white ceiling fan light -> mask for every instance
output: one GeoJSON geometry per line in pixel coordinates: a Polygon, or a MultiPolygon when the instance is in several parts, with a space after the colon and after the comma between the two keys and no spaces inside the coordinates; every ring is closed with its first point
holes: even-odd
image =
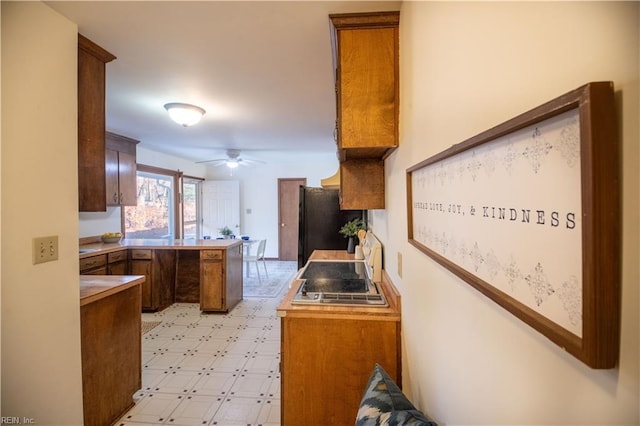
{"type": "Polygon", "coordinates": [[[184,127],[192,126],[198,123],[206,112],[203,108],[194,105],[183,103],[174,103],[166,103],[164,107],[168,112],[172,120],[184,127]]]}
{"type": "Polygon", "coordinates": [[[227,154],[228,158],[225,162],[225,164],[228,168],[233,169],[237,168],[242,160],[239,156],[241,151],[237,150],[227,150],[226,154],[227,154]]]}

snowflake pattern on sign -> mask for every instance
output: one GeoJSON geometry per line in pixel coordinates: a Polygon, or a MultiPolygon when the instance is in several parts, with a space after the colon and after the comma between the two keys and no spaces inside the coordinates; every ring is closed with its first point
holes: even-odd
{"type": "Polygon", "coordinates": [[[477,176],[479,171],[482,167],[482,162],[476,157],[476,153],[477,152],[473,151],[471,159],[468,165],[467,164],[467,169],[469,172],[473,181],[476,181],[477,176]]]}
{"type": "Polygon", "coordinates": [[[492,279],[496,277],[500,271],[501,267],[500,263],[493,249],[491,249],[485,258],[485,264],[487,268],[489,274],[492,279]]]}
{"type": "Polygon", "coordinates": [[[517,263],[512,256],[507,265],[503,269],[503,273],[505,274],[508,283],[512,291],[516,289],[516,284],[522,277],[520,270],[517,265],[517,263]]]}
{"type": "Polygon", "coordinates": [[[536,127],[531,137],[533,142],[523,150],[522,156],[529,162],[536,175],[553,146],[544,139],[539,128],[536,127]]]}
{"type": "Polygon", "coordinates": [[[485,172],[488,178],[492,177],[496,169],[496,165],[497,161],[495,151],[487,151],[484,155],[482,164],[485,172]]]}
{"type": "Polygon", "coordinates": [[[506,151],[502,158],[502,162],[503,166],[509,175],[511,175],[514,165],[516,161],[520,156],[520,154],[515,147],[513,141],[509,139],[509,142],[507,146],[506,151]]]}
{"type": "Polygon", "coordinates": [[[579,138],[580,134],[578,121],[575,117],[570,123],[561,130],[559,139],[556,144],[557,147],[569,167],[573,168],[580,161],[580,140],[579,138]]]}
{"type": "Polygon", "coordinates": [[[566,281],[564,281],[558,290],[558,296],[562,302],[563,307],[568,314],[571,323],[576,326],[581,326],[582,318],[582,297],[581,290],[578,283],[578,279],[576,276],[572,276],[566,281]]]}
{"type": "Polygon", "coordinates": [[[484,259],[480,250],[477,242],[475,242],[473,248],[469,254],[469,255],[472,260],[475,271],[476,272],[477,272],[484,261],[484,259]]]}
{"type": "Polygon", "coordinates": [[[551,296],[555,291],[544,272],[541,264],[539,262],[534,269],[525,279],[529,286],[536,303],[538,307],[551,296]]]}

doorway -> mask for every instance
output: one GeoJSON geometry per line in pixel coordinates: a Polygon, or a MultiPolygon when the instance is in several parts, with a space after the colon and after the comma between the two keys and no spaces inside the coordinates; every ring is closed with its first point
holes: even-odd
{"type": "Polygon", "coordinates": [[[289,260],[293,261],[297,260],[298,252],[299,205],[299,190],[300,186],[306,186],[306,178],[278,178],[278,216],[279,220],[278,243],[278,254],[281,261],[289,260]]]}

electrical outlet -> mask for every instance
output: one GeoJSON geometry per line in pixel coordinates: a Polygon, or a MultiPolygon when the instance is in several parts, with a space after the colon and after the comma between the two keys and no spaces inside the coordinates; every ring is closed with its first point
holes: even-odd
{"type": "Polygon", "coordinates": [[[398,252],[397,255],[397,272],[399,277],[402,278],[402,253],[398,252]]]}
{"type": "Polygon", "coordinates": [[[50,236],[46,237],[39,237],[33,238],[33,264],[38,264],[46,262],[58,260],[58,236],[50,236]]]}

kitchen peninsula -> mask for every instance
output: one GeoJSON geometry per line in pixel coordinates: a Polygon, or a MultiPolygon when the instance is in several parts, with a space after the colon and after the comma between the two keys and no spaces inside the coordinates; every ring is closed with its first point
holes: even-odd
{"type": "Polygon", "coordinates": [[[232,239],[218,240],[123,239],[120,243],[105,244],[92,239],[82,239],[80,247],[80,273],[91,275],[120,275],[124,273],[145,276],[145,281],[142,285],[142,310],[147,311],[161,310],[176,302],[187,303],[199,303],[202,311],[221,312],[229,312],[242,298],[242,241],[232,239]]]}
{"type": "MultiPolygon", "coordinates": [[[[292,301],[303,281],[294,280],[289,291],[277,309],[277,313],[281,320],[281,394],[282,402],[281,421],[283,426],[294,426],[304,424],[317,424],[320,420],[325,425],[341,425],[354,424],[363,390],[376,363],[380,364],[400,386],[401,385],[400,296],[387,275],[382,270],[382,280],[378,284],[388,303],[386,307],[294,304],[292,301]]],[[[308,260],[345,261],[354,260],[354,256],[343,251],[325,250],[315,250],[308,260]]]]}

